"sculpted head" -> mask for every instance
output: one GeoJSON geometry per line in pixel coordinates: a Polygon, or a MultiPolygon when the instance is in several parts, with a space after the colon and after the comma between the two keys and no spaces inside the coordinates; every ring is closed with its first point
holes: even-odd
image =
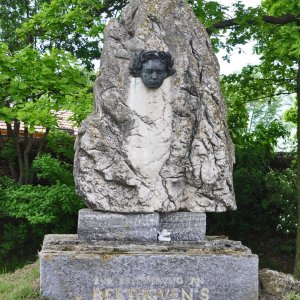
{"type": "Polygon", "coordinates": [[[160,87],[163,83],[164,79],[171,76],[175,73],[175,69],[173,68],[174,64],[171,54],[167,52],[150,51],[146,51],[142,50],[141,52],[135,55],[133,63],[130,69],[130,74],[134,77],[141,77],[142,80],[145,86],[151,89],[156,89],[160,87]]]}

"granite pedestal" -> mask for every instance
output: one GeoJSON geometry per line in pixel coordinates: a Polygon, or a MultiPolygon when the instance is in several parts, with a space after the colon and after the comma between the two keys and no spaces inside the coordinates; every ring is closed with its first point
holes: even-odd
{"type": "Polygon", "coordinates": [[[87,243],[79,240],[77,235],[46,235],[40,256],[41,266],[41,294],[48,299],[59,300],[75,299],[80,300],[202,300],[206,299],[221,300],[258,300],[258,258],[239,242],[208,238],[204,241],[196,242],[157,242],[141,243],[105,241],[87,243]]]}
{"type": "Polygon", "coordinates": [[[170,212],[168,213],[164,213],[160,214],[159,225],[159,231],[165,230],[170,232],[170,241],[200,241],[205,239],[206,229],[206,213],[188,212],[170,212]]]}
{"type": "Polygon", "coordinates": [[[158,232],[159,220],[159,213],[145,213],[135,214],[129,213],[125,214],[115,213],[108,213],[90,210],[91,209],[82,209],[79,211],[78,222],[78,228],[77,232],[80,240],[89,242],[105,240],[110,241],[156,241],[158,232]]]}
{"type": "Polygon", "coordinates": [[[88,242],[99,241],[131,241],[135,242],[153,241],[157,241],[158,237],[163,232],[168,235],[170,241],[200,241],[205,238],[206,228],[206,213],[190,212],[149,213],[114,213],[95,211],[88,209],[83,209],[79,211],[78,224],[78,236],[80,240],[88,242]]]}

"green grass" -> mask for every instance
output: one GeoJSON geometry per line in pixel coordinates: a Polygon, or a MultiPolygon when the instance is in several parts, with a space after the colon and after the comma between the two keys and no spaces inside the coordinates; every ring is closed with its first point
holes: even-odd
{"type": "Polygon", "coordinates": [[[290,293],[292,294],[288,294],[284,299],[285,300],[300,300],[300,294],[290,293]]]}
{"type": "Polygon", "coordinates": [[[30,300],[35,300],[42,299],[39,295],[39,261],[36,261],[35,263],[27,265],[22,268],[15,271],[16,272],[10,273],[0,274],[0,299],[7,300],[19,300],[23,299],[30,300]]]}

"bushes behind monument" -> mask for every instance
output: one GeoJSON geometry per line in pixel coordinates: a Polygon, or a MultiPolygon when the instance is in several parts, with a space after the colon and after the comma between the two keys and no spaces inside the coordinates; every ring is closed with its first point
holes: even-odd
{"type": "MultiPolygon", "coordinates": [[[[233,134],[236,151],[236,163],[234,169],[234,185],[238,210],[233,212],[228,212],[224,214],[209,214],[208,219],[208,230],[207,234],[215,235],[219,235],[223,234],[228,236],[232,239],[240,240],[246,245],[250,247],[254,253],[261,255],[260,260],[260,264],[264,267],[279,269],[284,268],[280,271],[292,272],[292,263],[294,255],[297,218],[296,205],[296,166],[294,161],[283,166],[274,166],[274,162],[277,155],[275,149],[278,138],[286,136],[286,131],[280,122],[274,121],[267,125],[259,124],[253,132],[239,132],[235,129],[233,134]],[[290,266],[286,261],[277,259],[271,263],[270,256],[285,256],[290,257],[290,266]]],[[[291,152],[288,157],[294,156],[291,152]]]]}
{"type": "Polygon", "coordinates": [[[36,178],[34,185],[19,185],[11,179],[7,177],[0,177],[0,196],[1,200],[0,205],[0,242],[2,246],[0,250],[0,270],[11,270],[36,257],[37,252],[42,242],[44,235],[50,233],[69,233],[76,232],[77,218],[78,210],[84,205],[75,192],[72,171],[74,137],[66,133],[60,132],[56,132],[49,135],[46,151],[33,162],[33,168],[35,172],[36,178]]]}

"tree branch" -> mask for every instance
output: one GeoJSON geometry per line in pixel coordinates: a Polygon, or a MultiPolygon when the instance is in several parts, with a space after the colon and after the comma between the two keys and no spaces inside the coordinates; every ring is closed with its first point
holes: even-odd
{"type": "Polygon", "coordinates": [[[48,133],[49,135],[50,129],[48,128],[46,128],[45,134],[43,136],[40,140],[40,142],[37,152],[36,156],[38,156],[42,151],[45,145],[47,139],[48,133]]]}
{"type": "MultiPolygon", "coordinates": [[[[261,19],[250,19],[246,21],[246,24],[251,25],[256,25],[260,23],[262,21],[269,24],[286,25],[286,24],[295,23],[300,26],[300,15],[296,15],[286,14],[288,15],[278,16],[270,16],[266,15],[261,17],[261,19]]],[[[207,28],[206,29],[209,34],[211,34],[214,30],[218,29],[225,29],[240,25],[241,25],[237,18],[233,18],[231,19],[225,20],[218,22],[207,28]]]]}
{"type": "Polygon", "coordinates": [[[29,134],[23,155],[24,155],[24,183],[27,184],[31,183],[30,169],[30,164],[29,155],[32,149],[33,141],[34,139],[33,134],[29,134]]]}
{"type": "Polygon", "coordinates": [[[128,2],[127,0],[123,0],[119,1],[112,0],[108,1],[110,0],[106,1],[105,1],[103,6],[100,8],[96,10],[97,14],[102,15],[100,14],[106,13],[108,17],[112,17],[113,16],[115,11],[120,11],[128,2]]]}
{"type": "Polygon", "coordinates": [[[283,95],[291,95],[297,93],[295,92],[279,92],[279,93],[268,95],[246,101],[242,103],[230,105],[228,103],[227,105],[229,109],[234,108],[238,108],[242,106],[247,103],[257,102],[261,100],[265,100],[264,99],[278,96],[283,95]]]}

